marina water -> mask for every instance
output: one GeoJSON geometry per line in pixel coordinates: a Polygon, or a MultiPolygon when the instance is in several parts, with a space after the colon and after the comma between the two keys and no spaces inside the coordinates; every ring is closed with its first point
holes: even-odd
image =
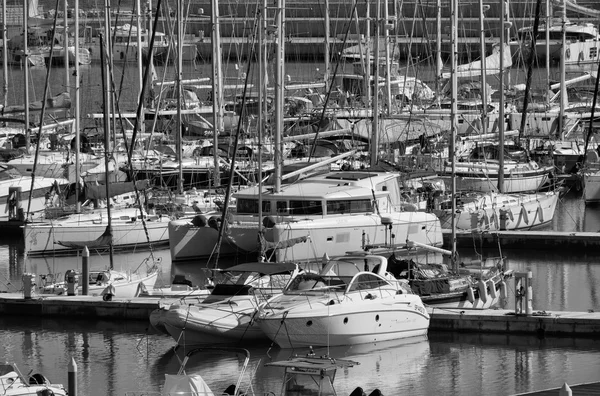
{"type": "MultiPolygon", "coordinates": [[[[318,355],[326,354],[338,358],[345,357],[360,362],[359,366],[338,372],[336,383],[339,395],[347,395],[358,385],[369,393],[378,387],[384,395],[506,395],[561,386],[564,382],[575,384],[600,380],[600,340],[564,337],[539,339],[533,336],[519,336],[500,334],[430,332],[426,339],[414,339],[341,348],[315,349],[318,355]]],[[[166,373],[175,374],[186,351],[182,348],[174,350],[175,342],[171,337],[154,333],[148,322],[93,320],[7,316],[0,318],[0,360],[14,361],[24,373],[41,372],[55,382],[67,384],[67,367],[72,357],[77,362],[79,395],[122,395],[135,391],[159,391],[166,373]]],[[[501,253],[508,258],[508,267],[518,271],[532,270],[533,274],[533,311],[600,311],[600,265],[595,251],[532,251],[503,249],[501,253]]],[[[0,239],[0,291],[19,291],[22,273],[29,272],[37,274],[61,273],[80,266],[78,258],[24,258],[22,240],[17,236],[0,239]]],[[[579,194],[572,192],[560,200],[553,223],[543,229],[566,231],[600,231],[600,207],[585,206],[579,194]]],[[[293,353],[305,354],[307,350],[282,350],[267,343],[244,346],[251,351],[254,391],[259,394],[271,391],[278,395],[281,386],[279,370],[263,366],[269,361],[286,358],[293,353]]],[[[188,373],[200,373],[218,394],[234,381],[241,359],[212,353],[194,358],[188,363],[188,373]]],[[[158,282],[167,283],[173,273],[185,274],[196,284],[205,279],[204,262],[171,265],[168,249],[153,252],[162,262],[163,273],[158,282]]],[[[97,65],[81,71],[83,88],[100,99],[100,85],[97,65]]],[[[115,268],[132,270],[150,253],[146,251],[116,255],[115,268]]],[[[14,79],[9,90],[9,103],[19,99],[19,68],[12,68],[10,72],[14,79]]],[[[91,252],[91,267],[106,267],[109,258],[91,252]]],[[[99,103],[84,99],[86,113],[100,111],[99,103]]],[[[475,243],[460,248],[463,257],[474,256],[475,243]]],[[[52,68],[58,76],[55,80],[54,93],[60,92],[62,73],[52,68]]],[[[318,65],[299,65],[298,69],[318,73],[318,65]]],[[[133,84],[135,72],[132,67],[126,74],[128,84],[133,84]]],[[[229,75],[235,75],[240,68],[229,64],[229,75]]],[[[39,90],[42,73],[34,70],[38,82],[35,89],[39,90]]],[[[504,308],[512,309],[515,300],[510,297],[504,308]]],[[[509,292],[514,294],[514,284],[509,284],[509,292]]]]}

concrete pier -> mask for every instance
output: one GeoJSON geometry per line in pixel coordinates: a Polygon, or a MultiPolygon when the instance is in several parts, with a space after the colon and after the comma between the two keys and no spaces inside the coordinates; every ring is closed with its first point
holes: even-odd
{"type": "MultiPolygon", "coordinates": [[[[574,232],[540,231],[531,230],[529,231],[519,230],[517,231],[496,231],[474,232],[462,231],[457,233],[457,244],[459,247],[464,246],[473,246],[474,242],[477,246],[488,247],[497,247],[499,243],[503,248],[522,249],[585,249],[586,253],[600,252],[600,232],[574,232]]],[[[444,244],[445,249],[451,246],[451,230],[443,230],[444,244]]]]}

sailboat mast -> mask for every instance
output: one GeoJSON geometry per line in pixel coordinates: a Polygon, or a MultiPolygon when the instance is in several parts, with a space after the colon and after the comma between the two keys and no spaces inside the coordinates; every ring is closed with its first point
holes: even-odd
{"type": "Polygon", "coordinates": [[[223,78],[222,55],[220,37],[220,21],[219,4],[218,0],[212,0],[211,20],[212,26],[211,40],[212,46],[212,85],[213,117],[213,160],[214,164],[213,185],[216,187],[221,185],[218,143],[219,134],[224,130],[223,91],[223,78]]]}
{"type": "Polygon", "coordinates": [[[176,86],[178,102],[177,109],[177,141],[176,145],[177,151],[177,159],[179,164],[178,169],[178,183],[177,190],[178,194],[182,195],[184,190],[183,185],[183,172],[182,159],[183,155],[182,151],[183,127],[183,122],[181,109],[182,93],[182,69],[183,65],[182,60],[182,50],[183,46],[182,31],[183,33],[182,24],[182,12],[183,2],[176,2],[177,8],[176,14],[177,22],[177,49],[176,53],[177,65],[177,71],[176,86]]]}
{"type": "MultiPolygon", "coordinates": [[[[258,30],[259,36],[259,71],[258,98],[259,96],[258,107],[259,116],[258,119],[257,142],[258,154],[257,158],[258,192],[258,236],[262,233],[263,202],[262,195],[262,180],[263,176],[262,172],[263,162],[262,163],[263,133],[266,129],[267,111],[266,113],[267,105],[266,99],[267,93],[267,87],[266,78],[267,74],[266,67],[267,63],[266,58],[267,50],[266,45],[267,23],[267,0],[263,0],[261,14],[260,26],[258,30]]],[[[259,261],[262,261],[262,246],[260,246],[261,250],[260,252],[259,261]]]]}
{"type": "MultiPolygon", "coordinates": [[[[23,2],[23,40],[24,56],[22,57],[24,74],[24,120],[25,124],[24,125],[26,141],[26,150],[28,153],[30,149],[31,139],[29,129],[29,64],[28,57],[29,53],[28,44],[28,6],[29,0],[23,2]]],[[[6,46],[3,52],[6,52],[6,46]]]]}
{"type": "Polygon", "coordinates": [[[384,19],[381,25],[383,28],[384,45],[385,45],[384,51],[385,55],[385,95],[386,115],[390,114],[392,102],[391,75],[391,63],[389,29],[390,29],[389,18],[389,7],[388,0],[384,0],[384,19]]]}
{"type": "Polygon", "coordinates": [[[565,65],[565,60],[567,47],[566,38],[566,1],[563,0],[562,8],[561,27],[561,43],[560,66],[560,105],[559,122],[560,140],[563,140],[565,131],[565,122],[564,115],[568,100],[567,94],[567,90],[565,82],[566,78],[565,65]]]}
{"type": "MultiPolygon", "coordinates": [[[[550,27],[552,22],[551,17],[552,17],[551,10],[551,0],[546,0],[546,25],[545,36],[546,44],[545,42],[546,56],[545,62],[546,68],[546,82],[549,86],[551,81],[550,74],[550,27]]],[[[550,95],[546,95],[547,99],[546,101],[548,105],[550,105],[551,97],[550,95]]]]}
{"type": "Polygon", "coordinates": [[[451,3],[451,90],[451,139],[449,147],[449,153],[451,161],[451,228],[452,232],[451,237],[451,248],[452,254],[451,258],[452,268],[454,271],[458,270],[457,266],[456,225],[456,160],[455,156],[457,132],[457,119],[458,115],[457,100],[458,83],[457,79],[458,47],[458,0],[452,0],[451,3]]]}
{"type": "MultiPolygon", "coordinates": [[[[480,48],[481,92],[482,105],[481,112],[481,129],[480,133],[484,135],[487,134],[487,96],[486,65],[486,48],[485,44],[484,15],[485,11],[490,7],[483,5],[483,0],[479,0],[479,13],[480,35],[480,48]]],[[[500,155],[502,155],[503,145],[503,141],[500,141],[500,148],[501,150],[500,155]]]]}
{"type": "MultiPolygon", "coordinates": [[[[69,73],[69,53],[68,49],[69,45],[68,26],[68,1],[64,0],[64,16],[63,45],[64,73],[65,71],[65,86],[68,90],[70,78],[69,73]]],[[[68,110],[65,111],[67,114],[68,110]]]]}
{"type": "Polygon", "coordinates": [[[329,0],[325,0],[325,10],[324,42],[324,73],[325,91],[327,92],[331,84],[330,77],[330,23],[329,0]]]}
{"type": "MultiPolygon", "coordinates": [[[[110,97],[110,90],[109,86],[110,82],[110,74],[109,65],[110,59],[106,59],[106,51],[105,46],[109,46],[109,42],[100,34],[101,61],[102,69],[102,81],[104,93],[103,97],[104,127],[104,146],[105,144],[104,157],[105,173],[106,177],[105,184],[106,198],[107,220],[107,227],[109,231],[110,238],[109,245],[109,268],[114,269],[113,257],[114,249],[112,239],[112,232],[109,185],[108,176],[109,162],[108,158],[110,143],[110,123],[108,102],[110,97]]],[[[105,5],[108,0],[105,0],[105,5]]]]}
{"type": "Polygon", "coordinates": [[[75,0],[74,32],[75,60],[75,86],[74,84],[75,92],[75,117],[74,121],[75,135],[75,175],[76,207],[76,212],[80,214],[81,206],[78,198],[80,194],[80,187],[79,183],[80,177],[80,170],[79,166],[80,160],[80,79],[79,50],[79,0],[75,0]]]}
{"type": "Polygon", "coordinates": [[[3,103],[5,109],[8,104],[7,102],[8,84],[8,53],[7,49],[8,41],[7,36],[6,13],[6,0],[3,0],[2,9],[2,30],[3,36],[2,40],[3,44],[3,52],[2,50],[3,58],[3,75],[4,79],[3,84],[3,103]]]}
{"type": "MultiPolygon", "coordinates": [[[[374,61],[373,84],[372,112],[373,112],[372,126],[370,148],[370,166],[374,166],[377,164],[379,147],[379,136],[378,132],[379,120],[379,73],[380,75],[379,48],[379,28],[381,23],[380,14],[380,4],[381,0],[377,0],[376,5],[376,20],[374,26],[374,44],[373,55],[374,61]]],[[[367,58],[371,57],[371,53],[368,53],[367,58]]]]}
{"type": "Polygon", "coordinates": [[[284,125],[283,120],[284,116],[283,112],[284,92],[284,76],[285,36],[285,0],[277,0],[277,13],[276,17],[277,33],[276,71],[275,114],[276,124],[274,138],[274,164],[275,170],[274,174],[275,178],[274,193],[281,191],[281,178],[282,174],[281,169],[282,162],[281,143],[281,136],[284,125]]]}

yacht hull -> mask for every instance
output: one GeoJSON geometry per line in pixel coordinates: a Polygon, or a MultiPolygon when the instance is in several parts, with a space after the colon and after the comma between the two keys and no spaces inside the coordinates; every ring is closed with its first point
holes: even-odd
{"type": "MultiPolygon", "coordinates": [[[[397,295],[393,298],[385,297],[383,302],[375,298],[371,300],[353,301],[349,304],[334,304],[326,306],[319,304],[320,308],[313,304],[313,308],[284,310],[286,314],[261,315],[258,321],[261,328],[268,337],[282,348],[290,348],[316,346],[340,346],[392,340],[426,335],[428,330],[429,318],[422,305],[414,303],[413,299],[419,297],[412,295],[397,295]]],[[[268,308],[263,312],[269,312],[268,308]]]]}

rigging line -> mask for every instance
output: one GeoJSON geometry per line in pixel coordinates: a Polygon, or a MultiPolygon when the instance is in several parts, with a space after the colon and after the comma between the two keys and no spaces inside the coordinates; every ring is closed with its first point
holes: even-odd
{"type": "MultiPolygon", "coordinates": [[[[42,106],[40,117],[40,126],[36,136],[38,141],[36,145],[33,168],[31,175],[31,184],[28,202],[27,211],[25,215],[25,218],[29,217],[34,188],[35,176],[39,154],[43,124],[45,114],[47,98],[49,86],[52,58],[54,51],[54,45],[52,45],[50,49],[50,60],[47,69],[42,106]]],[[[57,19],[58,13],[56,13],[53,23],[52,42],[54,43],[56,32],[57,19]]],[[[29,126],[29,122],[28,118],[25,122],[25,134],[28,135],[29,126]]],[[[59,0],[56,0],[56,10],[59,6],[59,0]]],[[[29,103],[25,103],[25,106],[29,107],[29,103]]],[[[66,89],[68,89],[67,85],[66,89]]]]}
{"type": "MultiPolygon", "coordinates": [[[[327,94],[324,102],[319,121],[317,125],[315,136],[313,142],[309,156],[307,162],[310,163],[314,155],[315,155],[316,145],[320,130],[320,125],[322,125],[325,118],[326,111],[329,100],[333,90],[333,84],[329,84],[327,94]]],[[[350,20],[346,25],[346,29],[343,41],[341,45],[342,51],[339,52],[341,55],[346,45],[348,39],[350,28],[352,24],[351,18],[350,20]]],[[[343,56],[339,56],[332,76],[330,81],[334,81],[337,75],[341,60],[343,56]]],[[[358,1],[354,0],[351,15],[355,14],[357,7],[357,2],[358,1]]]]}
{"type": "Polygon", "coordinates": [[[527,74],[525,90],[524,94],[522,115],[518,138],[519,141],[523,136],[527,120],[527,109],[529,102],[529,96],[531,88],[531,81],[533,73],[533,64],[537,53],[536,44],[540,21],[541,7],[541,0],[537,0],[536,5],[535,16],[532,35],[531,38],[531,45],[527,68],[527,74]]]}

